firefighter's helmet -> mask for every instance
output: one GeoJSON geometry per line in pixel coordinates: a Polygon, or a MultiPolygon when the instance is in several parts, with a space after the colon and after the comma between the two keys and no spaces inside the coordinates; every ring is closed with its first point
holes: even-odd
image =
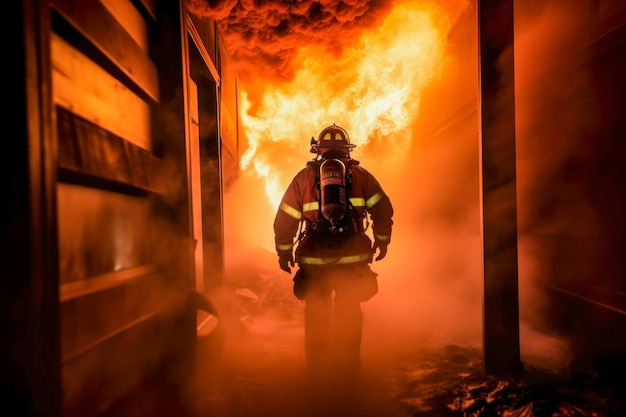
{"type": "Polygon", "coordinates": [[[323,129],[320,133],[317,139],[313,138],[311,140],[311,146],[310,153],[319,153],[320,149],[331,149],[344,150],[348,152],[352,149],[356,147],[356,145],[350,143],[349,135],[345,129],[334,124],[323,129]]]}

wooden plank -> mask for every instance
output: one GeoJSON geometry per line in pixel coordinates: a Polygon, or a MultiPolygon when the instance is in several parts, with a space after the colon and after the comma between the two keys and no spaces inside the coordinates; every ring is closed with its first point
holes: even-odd
{"type": "MultiPolygon", "coordinates": [[[[159,274],[140,275],[131,277],[124,277],[118,281],[114,281],[113,273],[106,276],[92,278],[86,281],[107,279],[107,283],[115,284],[108,287],[63,301],[61,305],[61,358],[65,362],[91,349],[96,345],[120,332],[130,324],[146,314],[152,314],[166,304],[165,278],[159,274]]],[[[144,271],[134,268],[130,273],[140,273],[144,271]]]]}
{"type": "Polygon", "coordinates": [[[224,51],[226,50],[224,42],[219,42],[222,48],[220,52],[221,60],[222,78],[220,102],[220,131],[223,147],[226,147],[233,156],[238,159],[246,149],[241,149],[242,143],[239,142],[239,117],[238,113],[239,101],[239,87],[233,62],[230,58],[224,51]]]}
{"type": "Polygon", "coordinates": [[[189,79],[187,84],[189,101],[188,110],[190,117],[188,160],[189,178],[189,188],[191,196],[192,236],[195,243],[194,248],[194,266],[195,286],[196,290],[200,291],[204,290],[204,269],[202,253],[203,253],[203,245],[202,226],[203,222],[202,213],[201,184],[200,138],[199,129],[199,122],[198,93],[197,86],[193,80],[189,79]]]}
{"type": "Polygon", "coordinates": [[[61,107],[57,107],[57,127],[59,146],[59,167],[62,169],[103,179],[153,192],[159,192],[160,187],[157,181],[160,160],[149,152],[109,132],[61,107]]]}
{"type": "Polygon", "coordinates": [[[486,373],[503,376],[519,373],[524,369],[520,359],[517,239],[516,162],[515,113],[513,79],[514,68],[513,53],[513,0],[478,0],[479,24],[480,99],[481,107],[480,123],[481,141],[480,167],[484,281],[484,365],[486,373]]]}
{"type": "MultiPolygon", "coordinates": [[[[76,350],[66,351],[62,360],[63,402],[63,417],[99,416],[116,401],[136,387],[167,358],[166,366],[176,372],[180,370],[181,360],[185,360],[191,352],[191,347],[188,332],[192,335],[196,333],[196,316],[195,307],[187,301],[187,292],[161,287],[160,293],[150,289],[148,296],[153,302],[143,304],[141,309],[135,309],[134,316],[126,316],[127,320],[122,323],[115,308],[123,301],[128,308],[134,305],[132,298],[93,300],[89,297],[75,300],[83,302],[83,308],[93,304],[91,314],[82,320],[81,331],[88,331],[90,323],[109,325],[112,320],[114,325],[100,329],[105,331],[96,334],[86,343],[76,350]],[[182,324],[181,314],[188,316],[189,322],[182,324]],[[107,311],[98,307],[108,307],[107,311]]],[[[137,299],[138,305],[142,303],[141,287],[137,287],[133,292],[137,299]]],[[[74,320],[80,320],[82,316],[76,310],[68,312],[74,320]]],[[[161,373],[157,377],[168,378],[167,374],[161,373]]],[[[61,308],[69,307],[66,302],[61,308]]],[[[94,294],[101,297],[107,294],[94,294]]]]}
{"type": "Polygon", "coordinates": [[[167,353],[169,341],[156,342],[163,323],[153,314],[146,314],[103,339],[89,349],[63,363],[62,373],[63,389],[63,417],[99,416],[114,402],[129,392],[140,383],[144,377],[156,367],[163,356],[167,353]]]}
{"type": "Polygon", "coordinates": [[[2,331],[2,353],[0,357],[4,415],[27,416],[38,415],[52,417],[62,416],[58,338],[58,267],[56,255],[56,232],[54,180],[56,176],[54,134],[51,116],[49,61],[49,13],[47,2],[32,0],[4,3],[3,10],[8,21],[7,40],[12,44],[3,54],[7,64],[3,72],[11,94],[7,117],[12,133],[3,144],[4,163],[0,167],[0,172],[6,194],[1,207],[3,226],[0,233],[3,246],[0,257],[0,272],[1,280],[0,303],[4,311],[0,316],[0,327],[2,331]]]}
{"type": "Polygon", "coordinates": [[[159,102],[158,80],[156,67],[149,57],[147,51],[142,48],[107,9],[99,0],[83,0],[79,1],[65,0],[51,0],[51,6],[57,11],[126,76],[135,83],[149,96],[159,102]]]}
{"type": "Polygon", "coordinates": [[[222,100],[220,111],[220,133],[222,145],[222,154],[226,153],[230,154],[232,158],[238,161],[241,156],[241,150],[239,149],[237,123],[237,114],[233,114],[230,108],[225,107],[222,100]]]}
{"type": "Polygon", "coordinates": [[[136,3],[142,6],[142,11],[144,11],[143,15],[148,14],[152,20],[156,20],[156,9],[155,0],[136,0],[136,3]]]}
{"type": "Polygon", "coordinates": [[[148,32],[147,23],[139,11],[130,0],[100,0],[106,8],[124,28],[138,45],[146,52],[148,49],[148,32]]]}
{"type": "Polygon", "coordinates": [[[63,283],[60,287],[60,296],[59,300],[63,302],[97,292],[128,283],[129,281],[155,273],[157,269],[155,265],[144,265],[136,267],[127,268],[120,271],[116,271],[82,280],[63,283]]]}
{"type": "Polygon", "coordinates": [[[186,21],[188,32],[194,44],[201,56],[215,82],[219,87],[220,81],[220,76],[216,66],[215,65],[216,56],[215,47],[215,33],[207,28],[208,23],[201,26],[202,32],[200,32],[196,26],[196,23],[200,23],[197,19],[193,19],[193,16],[187,15],[186,21]]]}
{"type": "Polygon", "coordinates": [[[52,74],[54,102],[70,110],[78,115],[147,150],[151,150],[151,141],[150,106],[115,78],[61,38],[53,34],[51,42],[53,73],[52,74]]]}
{"type": "Polygon", "coordinates": [[[205,17],[201,18],[191,13],[187,13],[187,19],[191,20],[194,29],[198,34],[212,61],[217,63],[217,32],[218,32],[214,18],[210,17],[205,17]]]}
{"type": "Polygon", "coordinates": [[[576,291],[570,291],[564,288],[550,285],[545,285],[548,289],[559,292],[578,299],[586,303],[591,304],[616,313],[626,316],[626,294],[618,292],[608,291],[605,289],[592,287],[590,290],[588,289],[583,293],[576,291]]]}
{"type": "Polygon", "coordinates": [[[163,259],[164,255],[158,248],[160,241],[155,241],[154,235],[150,233],[153,223],[151,198],[133,195],[86,186],[59,182],[57,186],[58,216],[58,246],[60,282],[64,283],[72,281],[84,280],[114,271],[154,263],[163,259]]]}

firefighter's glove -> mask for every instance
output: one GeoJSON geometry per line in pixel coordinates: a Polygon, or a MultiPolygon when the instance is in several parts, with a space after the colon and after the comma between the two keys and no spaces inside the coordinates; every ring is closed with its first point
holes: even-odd
{"type": "Polygon", "coordinates": [[[291,269],[294,265],[294,261],[292,253],[288,253],[280,255],[279,256],[279,265],[281,269],[288,273],[291,273],[291,269]]]}
{"type": "Polygon", "coordinates": [[[373,253],[375,254],[378,249],[378,255],[375,259],[375,261],[377,261],[381,260],[386,256],[387,252],[388,243],[386,242],[376,240],[373,245],[373,253]]]}

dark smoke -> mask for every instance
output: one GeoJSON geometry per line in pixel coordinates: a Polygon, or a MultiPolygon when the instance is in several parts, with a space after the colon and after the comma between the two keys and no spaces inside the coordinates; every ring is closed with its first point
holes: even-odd
{"type": "Polygon", "coordinates": [[[357,39],[364,30],[376,26],[394,6],[395,1],[383,0],[352,0],[344,1],[336,0],[314,1],[219,1],[193,0],[188,3],[188,9],[196,15],[215,19],[236,65],[240,76],[244,80],[264,75],[269,78],[286,81],[292,78],[296,70],[292,61],[299,47],[316,44],[324,46],[339,55],[344,47],[357,39]]]}

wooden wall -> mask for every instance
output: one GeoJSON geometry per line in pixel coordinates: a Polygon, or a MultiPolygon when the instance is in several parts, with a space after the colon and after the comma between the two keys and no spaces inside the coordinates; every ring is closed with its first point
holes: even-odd
{"type": "MultiPolygon", "coordinates": [[[[15,190],[15,204],[7,207],[6,217],[13,226],[2,238],[17,242],[12,253],[7,254],[7,281],[3,288],[3,304],[10,307],[3,317],[7,330],[25,325],[28,330],[3,343],[2,357],[14,371],[7,381],[15,392],[14,401],[27,415],[99,416],[139,388],[146,379],[167,368],[181,378],[189,364],[197,338],[198,293],[220,284],[223,264],[222,193],[221,71],[218,35],[213,22],[193,22],[184,9],[184,2],[163,0],[83,0],[28,0],[12,11],[21,18],[20,33],[24,49],[18,50],[14,60],[25,64],[16,71],[27,87],[18,103],[21,139],[6,150],[18,162],[3,174],[8,178],[20,178],[9,186],[15,190]]],[[[228,168],[237,170],[238,147],[230,145],[228,168]]],[[[229,74],[228,97],[237,96],[234,74],[229,74]]],[[[237,107],[228,106],[229,124],[237,124],[237,107]]],[[[237,143],[236,132],[228,131],[227,143],[237,143]]],[[[174,376],[160,372],[159,379],[174,376]]]]}
{"type": "Polygon", "coordinates": [[[183,65],[159,68],[165,53],[183,60],[179,8],[159,9],[155,4],[145,3],[138,8],[129,1],[119,0],[74,2],[55,0],[51,2],[51,52],[52,94],[58,149],[58,181],[56,185],[59,268],[61,372],[64,416],[98,415],[126,393],[135,388],[167,356],[193,342],[194,334],[183,326],[175,326],[169,317],[191,287],[187,190],[185,143],[183,65]],[[166,129],[157,139],[152,130],[159,127],[166,129]],[[168,117],[168,125],[164,127],[158,118],[168,117]]]}
{"type": "MultiPolygon", "coordinates": [[[[626,157],[625,93],[626,49],[626,6],[623,2],[582,0],[573,2],[531,0],[515,3],[515,63],[517,196],[519,259],[520,316],[525,328],[521,338],[522,358],[533,346],[537,335],[562,342],[571,350],[563,352],[563,362],[571,360],[573,366],[589,366],[608,351],[626,351],[626,180],[623,162],[626,157]]],[[[476,127],[477,91],[476,13],[469,8],[450,33],[450,71],[430,87],[423,98],[418,130],[425,161],[415,160],[415,166],[426,166],[430,144],[448,143],[453,152],[448,165],[464,169],[470,179],[475,175],[478,160],[476,127]],[[446,103],[444,112],[440,103],[446,103]]],[[[448,193],[441,204],[470,210],[477,198],[478,182],[475,190],[467,180],[458,193],[448,193]]],[[[450,181],[449,187],[460,186],[450,181]]],[[[463,211],[456,208],[455,216],[463,211]]]]}

